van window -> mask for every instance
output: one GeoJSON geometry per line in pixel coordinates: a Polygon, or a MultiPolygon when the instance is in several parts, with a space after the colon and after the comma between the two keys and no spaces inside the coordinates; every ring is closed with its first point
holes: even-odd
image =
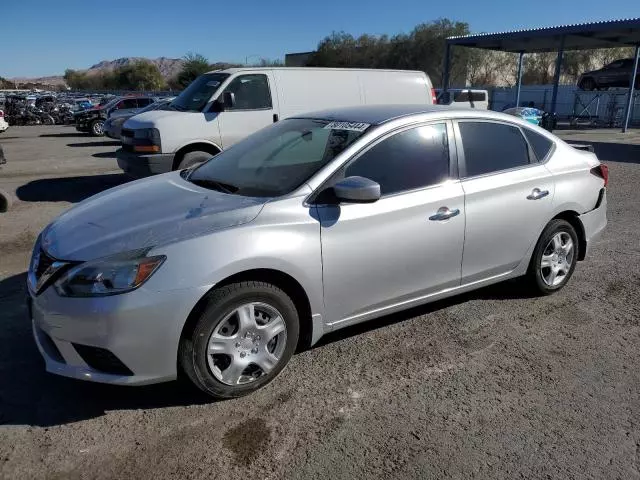
{"type": "Polygon", "coordinates": [[[235,106],[226,109],[229,111],[236,110],[251,110],[268,109],[272,108],[272,101],[267,76],[262,74],[251,74],[247,75],[242,75],[232,80],[225,90],[225,92],[232,92],[235,96],[235,106]]]}
{"type": "Polygon", "coordinates": [[[422,188],[440,183],[449,178],[449,153],[446,124],[435,124],[421,126],[400,132],[380,142],[364,153],[346,168],[344,176],[361,176],[379,183],[382,195],[387,195],[422,188]]]}
{"type": "Polygon", "coordinates": [[[458,92],[454,92],[454,102],[467,102],[471,101],[478,102],[482,102],[486,101],[486,96],[485,92],[467,91],[460,91],[458,92]]]}
{"type": "Polygon", "coordinates": [[[459,123],[464,155],[464,167],[461,172],[462,176],[469,177],[529,165],[529,148],[519,128],[509,125],[500,123],[464,121],[459,123]]]}

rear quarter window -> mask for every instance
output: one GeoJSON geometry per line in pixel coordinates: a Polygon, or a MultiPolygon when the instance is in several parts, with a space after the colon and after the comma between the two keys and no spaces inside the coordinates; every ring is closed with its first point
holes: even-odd
{"type": "Polygon", "coordinates": [[[524,133],[536,156],[538,161],[541,162],[545,160],[550,152],[554,144],[551,140],[544,136],[527,128],[523,128],[524,133]]]}

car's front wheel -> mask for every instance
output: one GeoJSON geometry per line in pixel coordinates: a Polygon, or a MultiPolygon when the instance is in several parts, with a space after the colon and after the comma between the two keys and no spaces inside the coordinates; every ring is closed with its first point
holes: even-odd
{"type": "Polygon", "coordinates": [[[528,274],[530,280],[540,293],[547,295],[559,290],[565,286],[573,274],[577,262],[579,245],[577,234],[573,226],[565,220],[555,219],[548,224],[539,239],[532,256],[528,274]]]}
{"type": "Polygon", "coordinates": [[[252,281],[231,284],[214,290],[206,298],[204,307],[192,331],[183,336],[180,347],[179,359],[182,369],[193,383],[209,395],[219,398],[233,398],[243,396],[260,388],[275,378],[290,360],[296,348],[299,334],[299,319],[294,303],[284,291],[269,283],[252,281]]]}
{"type": "Polygon", "coordinates": [[[91,123],[90,127],[90,131],[93,136],[103,136],[104,134],[103,128],[104,124],[104,120],[95,120],[91,123]]]}

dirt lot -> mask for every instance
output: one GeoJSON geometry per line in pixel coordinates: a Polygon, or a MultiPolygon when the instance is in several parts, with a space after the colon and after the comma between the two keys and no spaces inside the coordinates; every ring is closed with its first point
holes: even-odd
{"type": "Polygon", "coordinates": [[[47,375],[31,337],[30,326],[23,303],[26,266],[34,237],[57,213],[94,193],[127,180],[117,171],[114,142],[81,136],[70,127],[18,127],[0,136],[9,163],[0,172],[0,187],[14,195],[13,210],[0,216],[0,478],[319,478],[572,478],[627,479],[640,477],[640,133],[624,136],[603,132],[565,132],[563,136],[594,143],[598,154],[610,165],[609,227],[587,261],[580,263],[569,286],[554,297],[531,298],[513,281],[333,334],[312,350],[296,355],[281,376],[262,391],[239,400],[213,403],[192,391],[173,384],[137,388],[113,387],[80,382],[47,375]]]}

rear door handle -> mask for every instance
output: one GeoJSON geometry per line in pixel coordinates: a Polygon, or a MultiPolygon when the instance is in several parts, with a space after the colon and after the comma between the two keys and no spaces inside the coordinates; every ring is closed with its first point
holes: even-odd
{"type": "Polygon", "coordinates": [[[459,209],[455,209],[451,210],[447,207],[441,207],[435,214],[429,217],[429,220],[434,221],[439,221],[446,220],[455,216],[459,215],[460,211],[459,209]]]}
{"type": "Polygon", "coordinates": [[[549,195],[549,191],[547,190],[541,190],[538,188],[534,188],[531,193],[531,194],[526,197],[527,199],[532,200],[537,200],[545,197],[549,195]]]}

